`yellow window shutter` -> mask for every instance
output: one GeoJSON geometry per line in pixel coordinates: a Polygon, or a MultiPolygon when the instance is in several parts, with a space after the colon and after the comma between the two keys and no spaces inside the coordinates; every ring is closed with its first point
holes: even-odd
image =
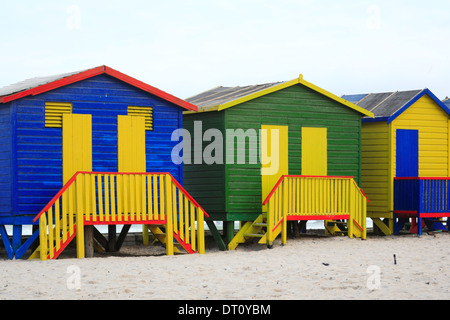
{"type": "Polygon", "coordinates": [[[62,126],[62,120],[63,114],[71,114],[72,112],[72,104],[70,103],[54,102],[46,102],[45,107],[45,127],[57,128],[61,128],[62,126]]]}
{"type": "Polygon", "coordinates": [[[140,116],[145,118],[145,130],[148,131],[152,131],[153,129],[153,108],[151,107],[130,106],[128,106],[128,107],[128,115],[133,116],[140,116]]]}

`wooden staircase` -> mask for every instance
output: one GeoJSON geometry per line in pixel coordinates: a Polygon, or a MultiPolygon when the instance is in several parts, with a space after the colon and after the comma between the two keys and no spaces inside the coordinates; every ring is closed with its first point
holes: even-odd
{"type": "MultiPolygon", "coordinates": [[[[240,243],[244,243],[252,239],[259,239],[258,242],[260,244],[267,244],[268,248],[272,248],[272,244],[269,244],[268,245],[267,236],[268,232],[267,231],[267,214],[261,214],[253,221],[246,222],[241,228],[234,238],[232,239],[228,245],[228,250],[234,250],[240,243]]],[[[279,225],[272,234],[270,243],[280,234],[281,230],[281,226],[279,225]]]]}
{"type": "Polygon", "coordinates": [[[274,240],[281,234],[281,242],[285,245],[287,238],[287,221],[297,221],[320,220],[325,221],[325,229],[327,234],[336,235],[346,235],[350,237],[366,238],[366,205],[368,200],[352,177],[310,176],[293,176],[286,175],[281,177],[262,204],[263,206],[267,205],[267,213],[261,214],[254,222],[246,222],[228,245],[228,249],[233,250],[240,244],[254,238],[259,238],[258,243],[265,244],[271,249],[274,240]]]}
{"type": "MultiPolygon", "coordinates": [[[[172,243],[174,244],[173,249],[175,254],[179,254],[183,252],[184,251],[190,254],[197,253],[193,247],[193,245],[184,241],[182,241],[178,235],[174,231],[173,235],[173,239],[177,240],[172,243]]],[[[145,225],[148,229],[160,243],[166,247],[167,241],[167,235],[165,231],[166,230],[165,225],[161,224],[155,224],[153,225],[145,225]]]]}
{"type": "Polygon", "coordinates": [[[337,220],[329,220],[325,221],[325,233],[329,235],[334,235],[347,236],[348,234],[348,229],[347,225],[348,223],[347,221],[337,220]]]}
{"type": "Polygon", "coordinates": [[[35,218],[34,222],[39,220],[39,232],[40,246],[31,254],[31,259],[40,258],[41,260],[56,259],[72,240],[76,239],[77,258],[85,258],[85,239],[84,230],[85,226],[104,225],[115,225],[120,224],[128,227],[134,224],[146,225],[159,241],[164,244],[168,255],[184,250],[188,253],[204,253],[205,246],[204,239],[204,216],[209,216],[175,179],[168,173],[113,173],[91,172],[77,172],[43,209],[35,218]],[[178,244],[177,248],[174,243],[178,244]]]}

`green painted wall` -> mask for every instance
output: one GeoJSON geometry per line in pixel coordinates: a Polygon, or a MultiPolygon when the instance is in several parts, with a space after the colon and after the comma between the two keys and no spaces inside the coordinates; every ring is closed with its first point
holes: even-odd
{"type": "MultiPolygon", "coordinates": [[[[206,122],[211,121],[210,125],[219,124],[222,120],[223,128],[246,130],[252,128],[259,130],[262,124],[269,125],[289,125],[289,174],[301,174],[301,130],[302,126],[327,128],[328,157],[328,175],[353,176],[359,185],[360,180],[361,164],[360,157],[361,143],[360,139],[361,129],[361,119],[363,115],[302,85],[296,85],[244,103],[220,112],[211,112],[188,115],[184,118],[185,128],[189,130],[193,118],[204,121],[203,126],[206,130],[206,122]]],[[[214,167],[222,171],[223,187],[218,189],[217,181],[213,182],[210,176],[202,182],[202,177],[198,173],[205,169],[200,168],[194,169],[189,166],[185,166],[184,175],[184,185],[208,212],[214,214],[213,206],[219,207],[219,197],[224,202],[220,209],[235,219],[237,214],[254,213],[260,213],[262,202],[260,164],[228,164],[214,167]],[[207,195],[211,190],[224,192],[212,203],[206,203],[207,195]]],[[[215,170],[216,177],[221,176],[215,170]]]]}
{"type": "MultiPolygon", "coordinates": [[[[208,212],[221,213],[225,213],[225,168],[224,164],[220,164],[206,165],[207,164],[198,165],[194,164],[194,121],[202,121],[202,126],[203,134],[207,129],[215,128],[223,132],[224,130],[224,113],[214,112],[209,112],[205,113],[189,114],[183,116],[183,128],[190,132],[192,141],[191,149],[192,155],[191,160],[191,164],[183,164],[183,184],[185,188],[202,207],[208,212]]],[[[210,142],[203,142],[203,150],[210,142]]]]}

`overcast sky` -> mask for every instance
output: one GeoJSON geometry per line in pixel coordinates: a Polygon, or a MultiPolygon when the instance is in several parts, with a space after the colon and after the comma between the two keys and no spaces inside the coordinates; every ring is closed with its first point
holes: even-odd
{"type": "Polygon", "coordinates": [[[230,86],[292,80],[302,73],[306,80],[338,95],[428,88],[442,99],[450,95],[450,0],[417,1],[413,0],[366,1],[362,0],[241,0],[234,1],[196,0],[159,0],[57,1],[42,0],[38,1],[2,1],[0,5],[0,87],[35,76],[42,76],[81,70],[101,65],[106,65],[181,98],[185,98],[219,85],[230,86]]]}

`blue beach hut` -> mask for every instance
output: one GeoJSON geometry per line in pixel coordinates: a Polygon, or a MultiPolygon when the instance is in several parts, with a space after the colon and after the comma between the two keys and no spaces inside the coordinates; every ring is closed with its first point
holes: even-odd
{"type": "MultiPolygon", "coordinates": [[[[163,176],[139,178],[117,176],[118,172],[152,172],[170,175],[176,189],[182,188],[182,167],[171,160],[171,151],[178,142],[170,140],[172,133],[182,126],[182,111],[197,110],[196,106],[109,67],[101,66],[96,68],[52,76],[29,79],[0,89],[0,234],[10,259],[22,257],[24,253],[41,234],[38,228],[37,214],[47,214],[48,232],[54,236],[65,238],[59,219],[62,215],[64,199],[54,196],[69,190],[67,185],[77,183],[74,174],[81,171],[86,173],[83,179],[92,179],[92,190],[87,187],[81,187],[92,192],[83,196],[85,223],[88,215],[101,214],[97,222],[114,225],[120,222],[126,226],[135,223],[150,224],[157,219],[145,215],[154,207],[146,202],[148,197],[142,197],[143,192],[153,193],[153,187],[163,188],[163,176]],[[34,225],[34,234],[25,241],[21,241],[23,225],[34,225]],[[116,221],[106,220],[114,214],[127,214],[127,221],[116,221]],[[134,194],[139,195],[142,201],[134,208],[134,194]],[[124,181],[136,181],[128,191],[124,181]],[[9,235],[5,226],[12,226],[12,242],[9,235]]],[[[48,248],[46,252],[41,247],[41,257],[56,257],[67,244],[60,239],[51,241],[46,238],[48,248]]],[[[78,206],[75,210],[80,211],[81,201],[73,200],[78,206]]],[[[66,237],[65,242],[74,237],[73,233],[66,237]]],[[[77,237],[81,234],[82,228],[77,227],[77,237]]],[[[159,223],[165,223],[161,213],[159,223]]],[[[75,229],[75,222],[71,221],[70,227],[75,229]]]]}

